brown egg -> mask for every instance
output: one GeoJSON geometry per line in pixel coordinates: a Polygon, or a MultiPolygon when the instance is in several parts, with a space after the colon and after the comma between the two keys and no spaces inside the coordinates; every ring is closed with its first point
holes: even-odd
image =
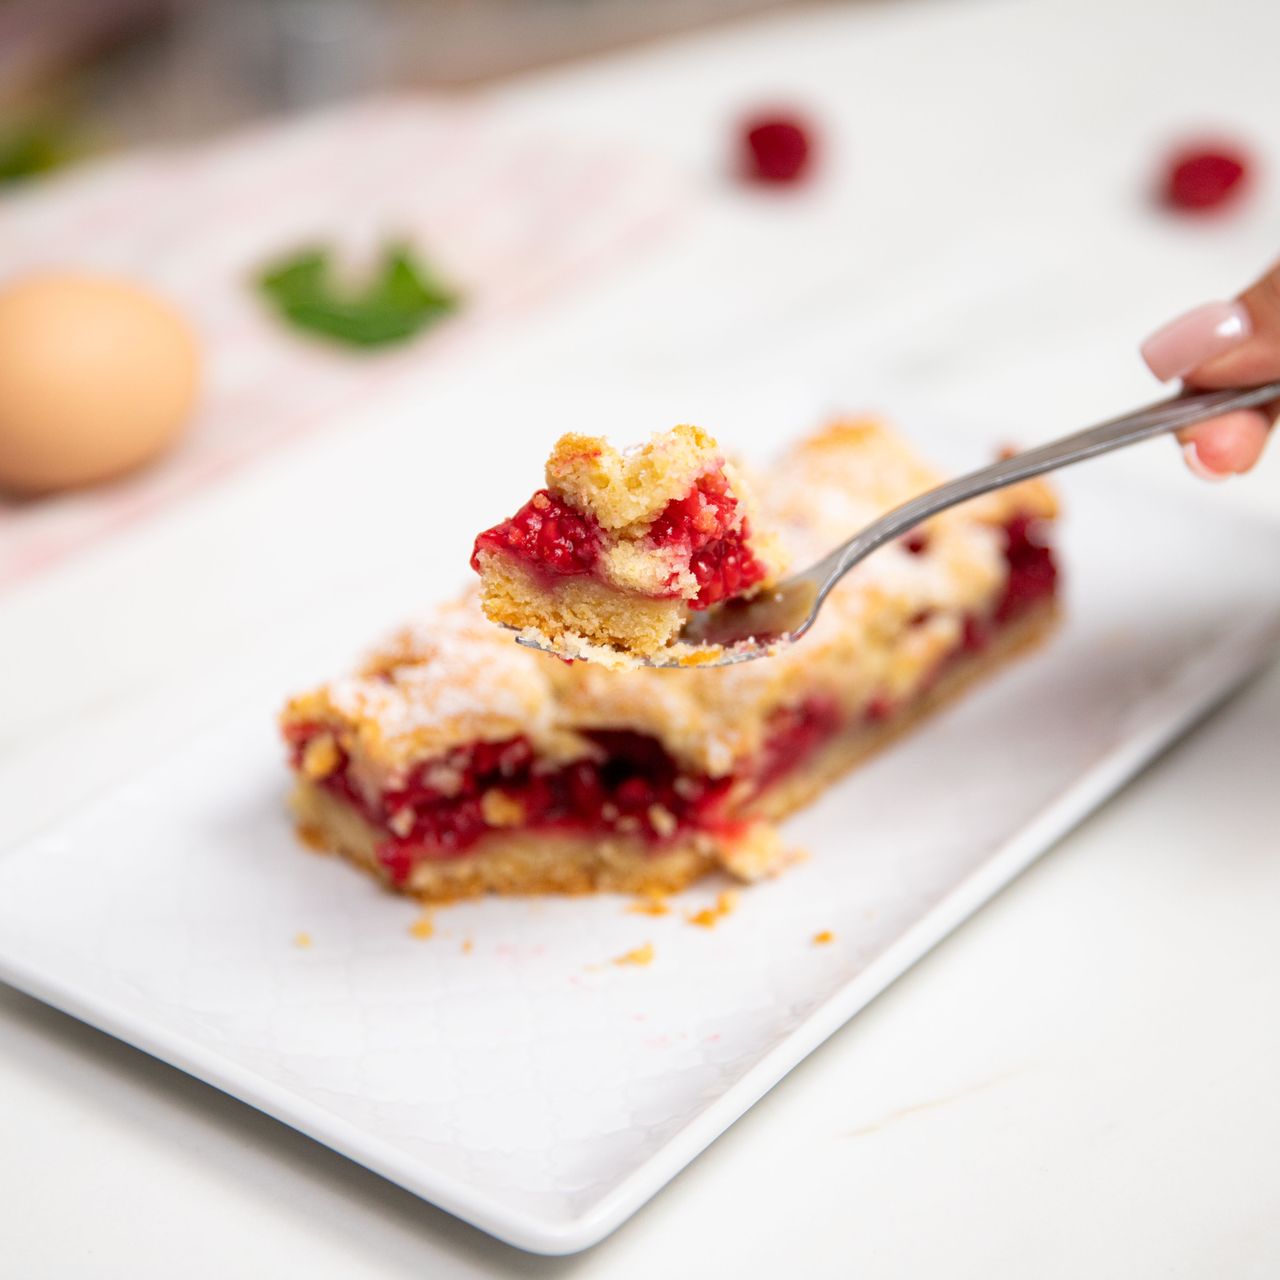
{"type": "Polygon", "coordinates": [[[22,494],[37,494],[94,483],[129,471],[154,457],[173,442],[191,413],[198,382],[198,350],[194,333],[182,315],[169,303],[126,281],[88,274],[52,273],[25,277],[0,288],[0,489],[22,494]]]}

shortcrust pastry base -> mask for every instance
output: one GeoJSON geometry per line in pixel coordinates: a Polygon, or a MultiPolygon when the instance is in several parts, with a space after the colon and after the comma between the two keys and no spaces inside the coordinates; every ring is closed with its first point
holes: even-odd
{"type": "Polygon", "coordinates": [[[310,845],[338,853],[399,891],[429,902],[445,902],[492,893],[514,895],[551,893],[577,895],[600,891],[637,894],[663,894],[677,891],[719,866],[716,842],[705,833],[674,841],[655,853],[647,842],[623,835],[600,836],[549,831],[496,831],[482,838],[465,856],[447,860],[425,860],[414,866],[406,883],[394,886],[374,851],[384,837],[355,810],[305,779],[299,778],[290,801],[301,838],[310,845]]]}
{"type": "MultiPolygon", "coordinates": [[[[517,894],[612,892],[639,894],[671,894],[717,868],[735,869],[746,878],[770,871],[770,865],[749,855],[763,822],[744,835],[744,848],[727,847],[724,841],[705,832],[677,839],[656,850],[648,842],[623,835],[603,836],[544,831],[494,831],[461,858],[418,862],[405,884],[394,886],[374,853],[383,836],[345,803],[301,777],[291,801],[301,837],[310,845],[339,853],[398,890],[426,901],[443,902],[490,893],[517,894]]],[[[1001,628],[982,652],[956,660],[926,693],[879,724],[860,723],[835,737],[791,775],[780,779],[749,805],[742,818],[777,821],[809,802],[836,779],[897,739],[969,688],[1044,640],[1054,627],[1059,611],[1054,601],[1046,601],[1001,628]]]]}
{"type": "Polygon", "coordinates": [[[662,651],[681,630],[688,613],[687,603],[679,598],[661,599],[621,593],[616,588],[587,576],[567,576],[549,586],[525,570],[513,557],[491,552],[481,559],[482,608],[492,621],[521,630],[527,629],[531,617],[540,620],[536,631],[556,648],[612,666],[634,665],[634,655],[648,656],[662,651]]]}

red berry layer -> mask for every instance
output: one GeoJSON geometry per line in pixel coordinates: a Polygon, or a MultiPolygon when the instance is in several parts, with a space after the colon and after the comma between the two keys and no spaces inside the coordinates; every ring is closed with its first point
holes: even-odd
{"type": "Polygon", "coordinates": [[[699,610],[746,591],[764,580],[768,570],[749,549],[750,524],[746,518],[738,519],[738,503],[721,472],[714,471],[704,474],[687,496],[672,501],[652,523],[646,535],[656,548],[675,547],[688,554],[689,567],[699,586],[698,594],[690,603],[691,608],[699,610]]]}
{"type": "Polygon", "coordinates": [[[546,490],[540,490],[513,516],[479,535],[474,544],[471,566],[478,571],[480,553],[485,550],[500,550],[510,552],[539,569],[558,576],[590,573],[597,563],[603,542],[603,531],[591,516],[580,513],[546,490]]]}

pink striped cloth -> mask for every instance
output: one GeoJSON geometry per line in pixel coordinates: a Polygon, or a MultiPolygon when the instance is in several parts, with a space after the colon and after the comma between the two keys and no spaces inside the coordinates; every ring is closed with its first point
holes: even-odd
{"type": "Polygon", "coordinates": [[[181,445],[154,467],[99,489],[29,501],[0,499],[0,589],[112,531],[154,512],[303,431],[331,421],[370,390],[408,376],[426,376],[442,355],[527,312],[547,296],[582,280],[672,224],[689,205],[688,192],[659,161],[613,147],[534,135],[479,108],[425,98],[370,101],[180,151],[139,153],[100,163],[0,200],[0,281],[45,266],[101,269],[151,283],[182,306],[202,332],[206,378],[199,414],[181,445]],[[334,244],[345,258],[366,259],[389,237],[407,237],[466,295],[463,311],[419,339],[374,355],[298,337],[265,309],[250,283],[256,267],[308,244],[334,244]]]}

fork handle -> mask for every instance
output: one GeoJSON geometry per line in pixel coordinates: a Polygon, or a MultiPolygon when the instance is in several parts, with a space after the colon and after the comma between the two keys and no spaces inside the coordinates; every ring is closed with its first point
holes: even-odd
{"type": "Polygon", "coordinates": [[[1001,460],[940,485],[888,512],[826,558],[824,581],[819,598],[824,598],[840,577],[873,550],[944,510],[992,491],[1104,454],[1162,433],[1172,432],[1230,411],[1280,401],[1280,381],[1251,388],[1184,393],[1001,460]]]}

